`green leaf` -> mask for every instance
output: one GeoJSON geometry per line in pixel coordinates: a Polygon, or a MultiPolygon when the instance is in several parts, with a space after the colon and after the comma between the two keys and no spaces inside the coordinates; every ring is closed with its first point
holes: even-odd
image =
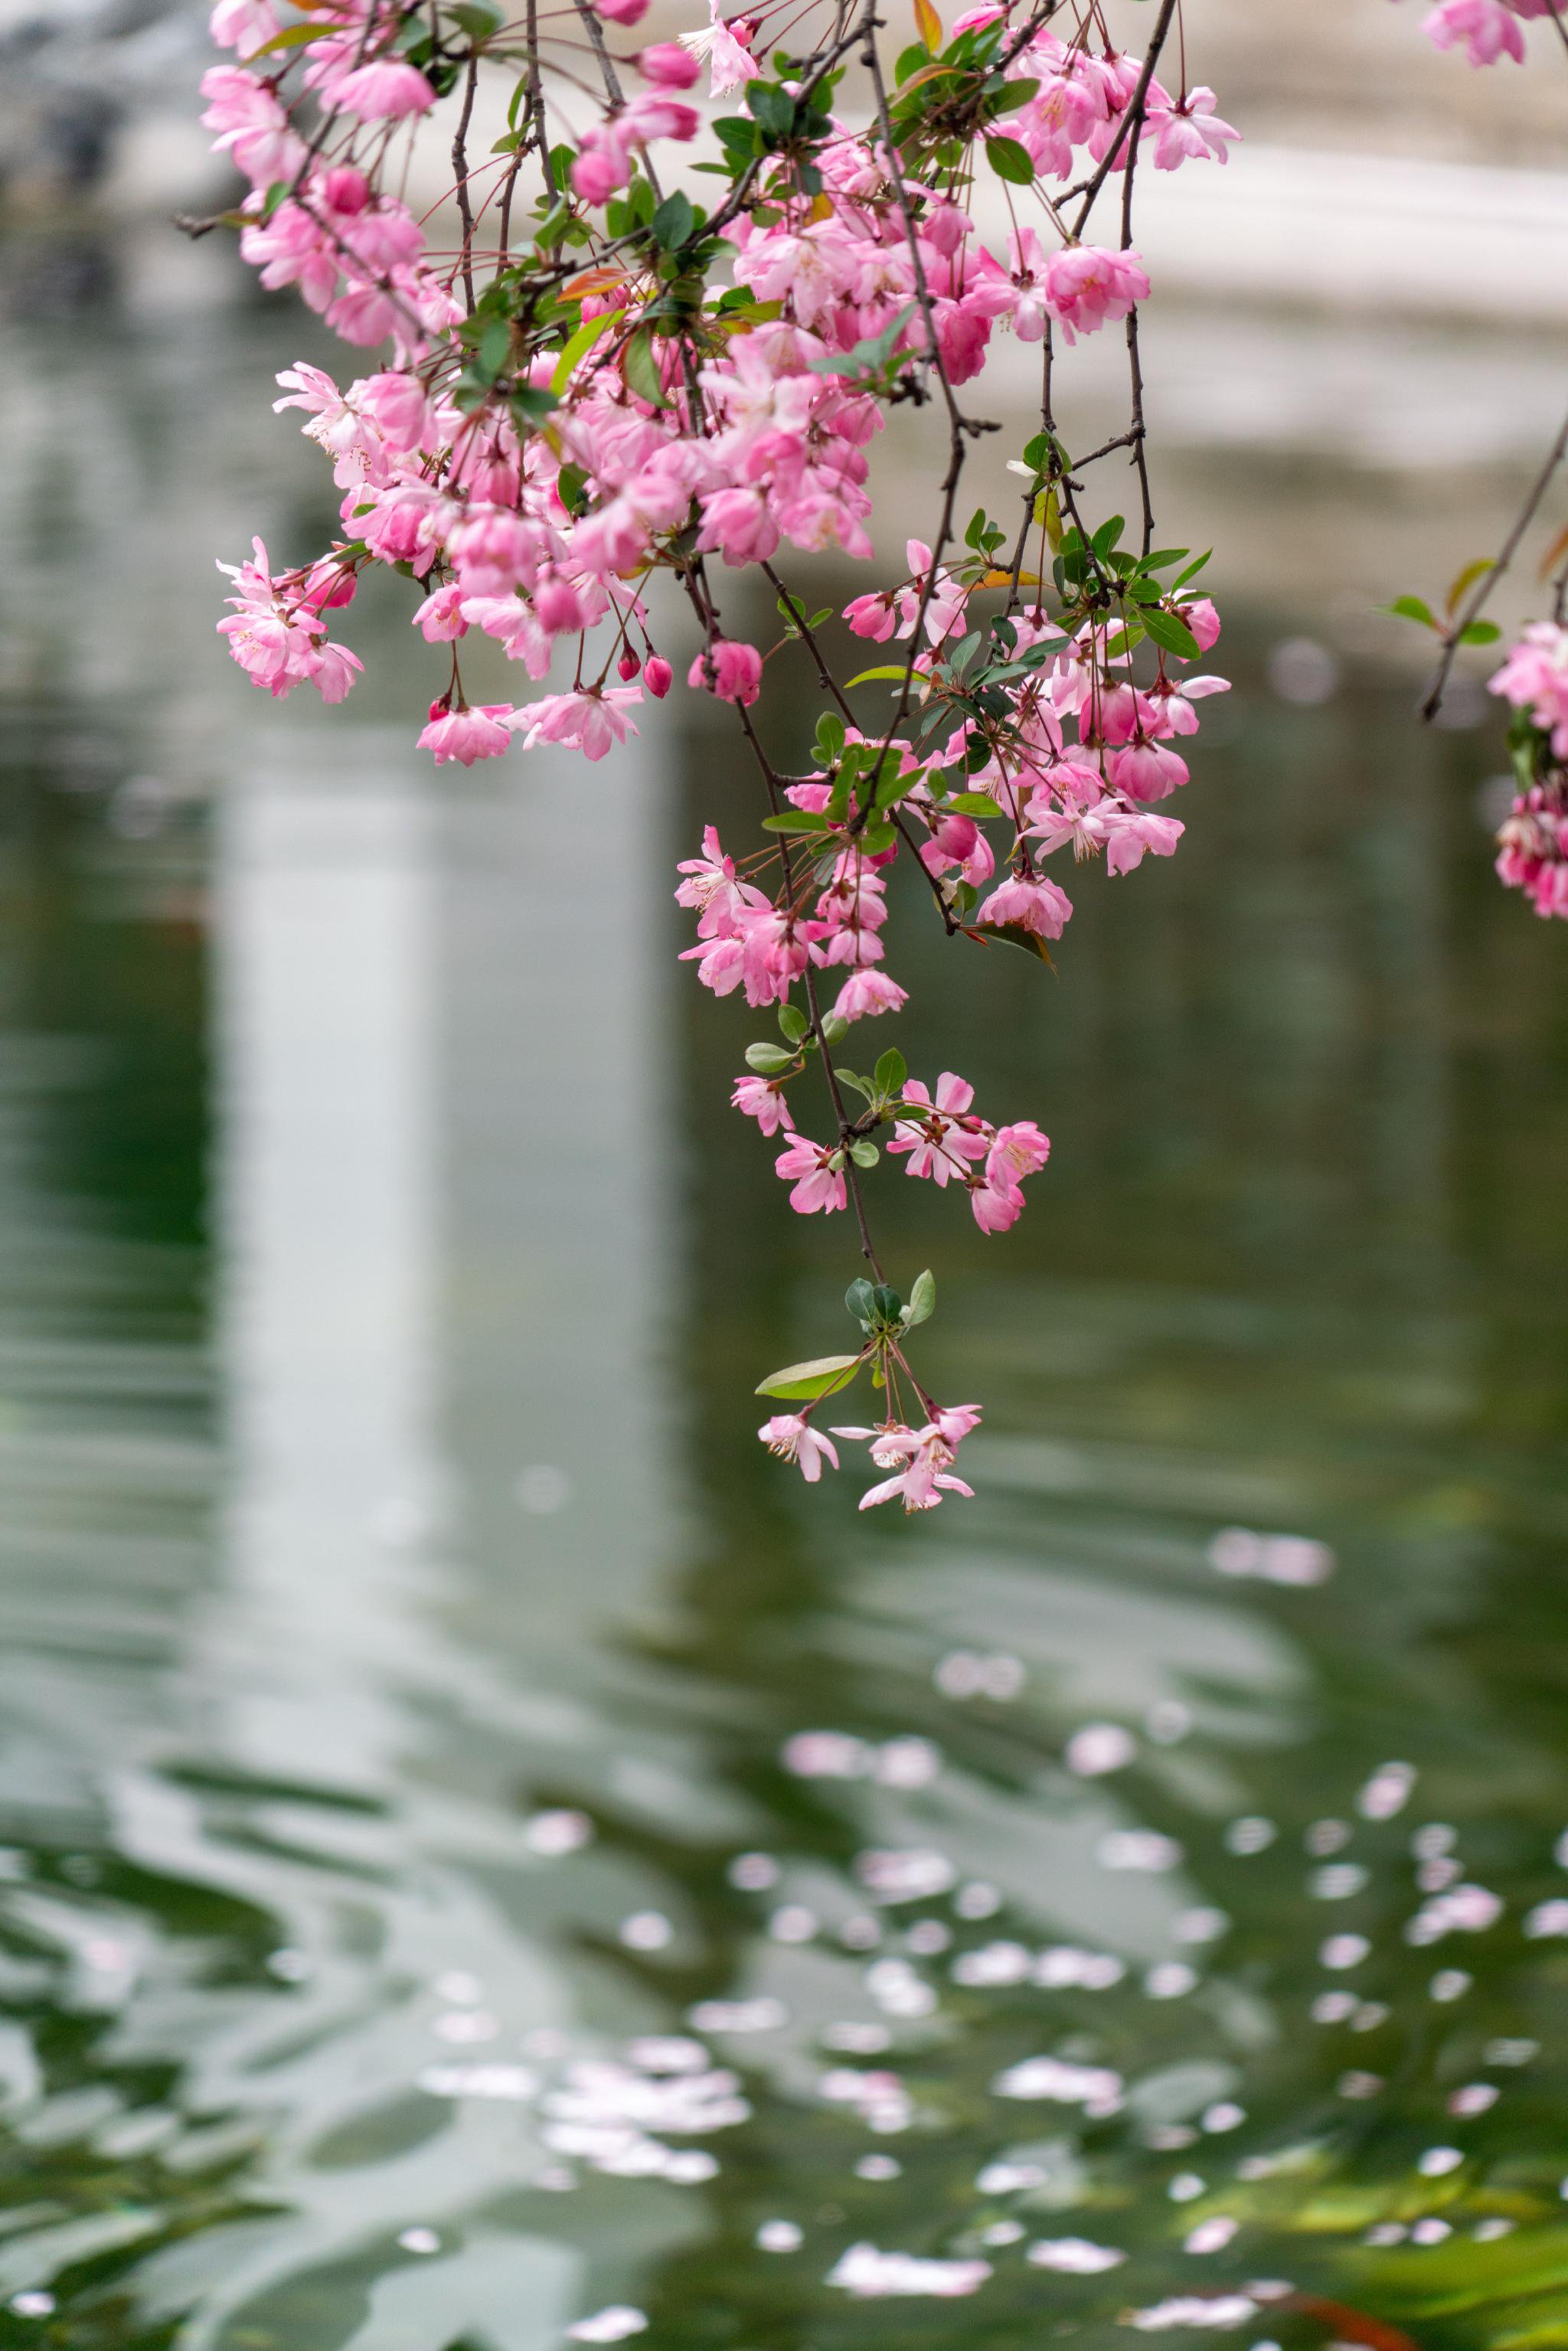
{"type": "Polygon", "coordinates": [[[1392,616],[1405,618],[1436,632],[1439,631],[1439,624],[1428,605],[1421,599],[1412,594],[1405,594],[1396,599],[1388,605],[1380,609],[1392,616]]]}
{"type": "Polygon", "coordinates": [[[500,14],[492,7],[482,5],[482,0],[459,0],[459,4],[445,10],[445,15],[475,41],[482,41],[498,30],[503,20],[500,14]]]}
{"type": "Polygon", "coordinates": [[[779,87],[758,79],[747,83],[746,90],[746,100],[753,117],[764,131],[777,137],[786,137],[793,127],[795,117],[795,101],[790,93],[779,87]]]}
{"type": "Polygon", "coordinates": [[[817,834],[831,831],[827,815],[818,811],[796,811],[789,814],[779,814],[762,820],[762,829],[774,832],[789,834],[817,834]]]}
{"type": "Polygon", "coordinates": [[[335,22],[322,24],[296,24],[284,28],[247,56],[245,62],[248,65],[267,55],[295,49],[320,39],[331,33],[340,32],[341,27],[335,22]]]}
{"type": "Polygon", "coordinates": [[[846,1291],[844,1302],[849,1312],[868,1328],[874,1315],[874,1288],[869,1280],[862,1278],[852,1283],[846,1291]]]}
{"type": "Polygon", "coordinates": [[[1036,94],[1040,86],[1038,82],[1025,78],[1007,83],[1002,90],[991,101],[990,110],[993,117],[1015,110],[1029,102],[1036,94]]]}
{"type": "MultiPolygon", "coordinates": [[[[1140,609],[1139,616],[1144,631],[1154,643],[1171,653],[1186,659],[1196,658],[1200,649],[1196,639],[1185,622],[1170,612],[1159,608],[1140,609]]],[[[1136,624],[1128,622],[1129,631],[1136,624]]]]}
{"type": "Polygon", "coordinates": [[[976,937],[1007,944],[1019,948],[1032,957],[1054,968],[1053,961],[1042,939],[1035,933],[1019,925],[977,925],[970,935],[976,937]]]}
{"type": "Polygon", "coordinates": [[[658,366],[653,355],[650,329],[641,329],[633,335],[622,354],[622,373],[630,389],[651,405],[662,408],[670,406],[669,400],[661,381],[658,366]]]}
{"type": "Polygon", "coordinates": [[[799,1007],[785,1003],[779,1008],[778,1017],[779,1029],[789,1043],[798,1046],[807,1035],[810,1024],[806,1015],[799,1007]]]}
{"type": "Polygon", "coordinates": [[[1004,134],[986,138],[987,159],[997,176],[1008,183],[1026,186],[1033,184],[1035,168],[1027,152],[1019,142],[1004,134]]]}
{"type": "Polygon", "coordinates": [[[859,1354],[826,1356],[790,1365],[770,1374],[756,1387],[755,1394],[788,1399],[818,1399],[839,1393],[852,1383],[862,1359],[859,1354]]]}
{"type": "Polygon", "coordinates": [[[1178,590],[1198,575],[1209,561],[1212,550],[1206,550],[1180,573],[1173,584],[1173,589],[1178,590]]]}
{"type": "Polygon", "coordinates": [[[873,1070],[873,1081],[879,1092],[889,1097],[901,1093],[907,1075],[906,1061],[897,1047],[890,1047],[879,1058],[873,1070]]]}
{"type": "Polygon", "coordinates": [[[928,1319],[935,1309],[936,1291],[933,1274],[927,1269],[917,1277],[903,1318],[905,1328],[913,1328],[928,1319]]]}
{"type": "Polygon", "coordinates": [[[946,804],[950,810],[977,818],[998,818],[1005,812],[994,799],[986,793],[963,791],[953,795],[946,804]]]}
{"type": "Polygon", "coordinates": [[[625,318],[625,309],[622,308],[583,320],[563,348],[550,379],[550,390],[559,395],[565,391],[578,364],[596,341],[625,318]]]}
{"type": "Polygon", "coordinates": [[[685,245],[691,238],[696,216],[690,200],[683,192],[678,190],[664,200],[653,214],[651,227],[653,237],[663,250],[672,250],[685,245]]]}
{"type": "Polygon", "coordinates": [[[847,682],[847,690],[863,683],[880,680],[903,680],[907,674],[906,664],[875,666],[862,672],[847,682]]]}
{"type": "Polygon", "coordinates": [[[830,1015],[821,1022],[821,1034],[830,1047],[839,1044],[848,1033],[850,1023],[840,1016],[830,1015]]]}
{"type": "Polygon", "coordinates": [[[1091,543],[1095,553],[1105,557],[1115,548],[1125,527],[1124,517],[1116,516],[1110,519],[1094,533],[1091,543]]]}
{"type": "Polygon", "coordinates": [[[1459,632],[1457,643],[1466,645],[1480,645],[1495,643],[1502,633],[1499,625],[1490,621],[1479,620],[1469,623],[1459,632]]]}
{"type": "Polygon", "coordinates": [[[758,1041],[747,1046],[744,1060],[756,1073],[773,1077],[794,1066],[797,1057],[795,1053],[767,1041],[758,1041]]]}
{"type": "Polygon", "coordinates": [[[881,1155],[877,1146],[865,1138],[859,1138],[850,1145],[850,1155],[856,1165],[867,1170],[877,1163],[881,1155]]]}
{"type": "Polygon", "coordinates": [[[508,402],[515,423],[524,432],[541,423],[559,403],[557,395],[552,392],[534,385],[517,385],[511,392],[508,402]]]}

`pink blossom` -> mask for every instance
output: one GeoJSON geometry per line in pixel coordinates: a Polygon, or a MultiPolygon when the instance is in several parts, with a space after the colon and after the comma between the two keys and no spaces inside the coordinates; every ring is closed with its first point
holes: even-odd
{"type": "Polygon", "coordinates": [[[413,617],[413,622],[429,643],[453,641],[465,633],[468,625],[462,610],[463,591],[455,583],[434,590],[418,608],[413,617]]]}
{"type": "Polygon", "coordinates": [[[1153,141],[1155,168],[1166,171],[1176,169],[1184,161],[1211,159],[1222,164],[1228,161],[1228,146],[1239,140],[1240,132],[1214,114],[1215,94],[1209,88],[1193,87],[1180,102],[1159,110],[1150,109],[1144,137],[1153,141]]]}
{"type": "Polygon", "coordinates": [[[541,698],[517,714],[517,723],[527,726],[523,748],[531,750],[543,741],[581,750],[591,763],[603,758],[615,744],[640,731],[626,714],[643,699],[640,686],[635,685],[581,690],[541,698]]]}
{"type": "Polygon", "coordinates": [[[326,93],[330,107],[366,120],[394,120],[427,111],[435,102],[435,92],[423,74],[405,60],[384,57],[360,67],[329,84],[326,93]]]}
{"type": "Polygon", "coordinates": [[[1043,300],[1050,315],[1061,324],[1069,345],[1081,334],[1093,331],[1108,321],[1120,320],[1150,292],[1150,284],[1137,252],[1074,246],[1050,256],[1044,266],[1043,300]]]}
{"type": "Polygon", "coordinates": [[[1445,50],[1464,43],[1471,68],[1488,66],[1505,55],[1522,64],[1525,55],[1524,37],[1516,17],[1501,0],[1439,0],[1424,21],[1423,30],[1435,46],[1445,50]]]}
{"type": "Polygon", "coordinates": [[[209,18],[209,33],[215,46],[236,50],[242,57],[249,55],[277,35],[279,24],[268,0],[217,0],[209,18]]]}
{"type": "Polygon", "coordinates": [[[456,762],[470,768],[477,759],[497,757],[509,748],[512,740],[511,723],[516,716],[509,705],[484,705],[444,712],[438,705],[433,706],[431,719],[418,739],[420,747],[432,751],[436,766],[456,762]]]}
{"type": "Polygon", "coordinates": [[[719,491],[704,502],[702,526],[695,544],[699,551],[719,550],[727,566],[734,567],[768,560],[778,548],[780,533],[763,493],[756,489],[735,487],[719,491]]]}
{"type": "Polygon", "coordinates": [[[837,1449],[829,1438],[811,1428],[803,1417],[794,1413],[772,1416],[758,1432],[758,1437],[770,1451],[783,1459],[797,1462],[808,1484],[819,1481],[824,1458],[836,1469],[840,1467],[837,1449]]]}
{"type": "Polygon", "coordinates": [[[972,1210],[981,1230],[988,1234],[1007,1230],[1015,1223],[1025,1203],[1021,1190],[1014,1184],[988,1179],[971,1186],[969,1195],[972,1210]]]}
{"type": "Polygon", "coordinates": [[[1033,1121],[1022,1121],[998,1128],[987,1161],[987,1178],[991,1184],[1016,1183],[1044,1166],[1050,1155],[1051,1143],[1033,1121]]]}
{"type": "Polygon", "coordinates": [[[607,20],[621,26],[631,26],[639,22],[647,10],[649,0],[591,0],[597,13],[607,20]]]}
{"type": "Polygon", "coordinates": [[[815,1144],[807,1138],[796,1134],[788,1148],[774,1161],[777,1174],[791,1184],[790,1205],[800,1214],[841,1210],[847,1207],[846,1181],[841,1165],[836,1169],[829,1163],[840,1155],[835,1149],[815,1144]]]}
{"type": "Polygon", "coordinates": [[[744,1114],[757,1119],[761,1134],[772,1136],[781,1125],[788,1131],[793,1131],[794,1121],[780,1083],[759,1076],[747,1075],[737,1080],[730,1103],[744,1114]]]}
{"type": "Polygon", "coordinates": [[[899,1118],[887,1147],[890,1155],[908,1155],[907,1175],[933,1180],[944,1188],[952,1176],[967,1176],[968,1162],[986,1157],[993,1134],[987,1123],[970,1114],[974,1087],[953,1072],[943,1072],[939,1078],[934,1103],[923,1081],[906,1080],[901,1093],[905,1111],[915,1105],[925,1105],[925,1116],[899,1118]]]}
{"type": "Polygon", "coordinates": [[[833,1017],[852,1022],[865,1017],[874,1017],[885,1012],[901,1010],[907,1000],[907,991],[874,966],[867,965],[856,969],[840,990],[831,1008],[833,1017]]]}
{"type": "Polygon", "coordinates": [[[667,695],[673,683],[674,674],[671,664],[662,656],[653,653],[646,660],[643,669],[643,678],[650,693],[657,699],[664,699],[667,695]]]}
{"type": "Polygon", "coordinates": [[[1158,800],[1188,780],[1189,771],[1181,758],[1166,746],[1145,739],[1111,751],[1107,768],[1113,785],[1129,799],[1145,802],[1158,800]]]}
{"type": "Polygon", "coordinates": [[[1071,904],[1059,885],[1046,879],[1010,876],[980,904],[975,917],[977,924],[1001,926],[1019,926],[1043,938],[1058,939],[1072,911],[1071,904]]]}
{"type": "Polygon", "coordinates": [[[709,692],[719,699],[747,706],[757,700],[760,689],[762,664],[758,651],[747,643],[715,638],[694,661],[688,674],[688,685],[709,692]]]}
{"type": "Polygon", "coordinates": [[[697,59],[707,62],[710,69],[710,92],[715,97],[720,97],[757,78],[760,68],[748,46],[755,34],[750,21],[744,16],[737,17],[731,26],[720,14],[719,0],[709,0],[710,26],[679,37],[697,59]]]}
{"type": "Polygon", "coordinates": [[[1182,618],[1203,652],[1209,651],[1221,634],[1221,625],[1217,610],[1208,597],[1200,596],[1177,607],[1182,618]]]}

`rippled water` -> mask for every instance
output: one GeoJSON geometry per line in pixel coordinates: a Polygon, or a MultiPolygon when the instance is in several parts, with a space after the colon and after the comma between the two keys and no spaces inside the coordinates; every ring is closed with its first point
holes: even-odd
{"type": "Polygon", "coordinates": [[[701,734],[593,777],[563,766],[436,784],[411,761],[392,696],[313,726],[258,715],[209,644],[206,563],[258,499],[282,538],[318,527],[293,447],[220,393],[248,380],[256,329],[217,324],[83,367],[51,403],[77,326],[35,328],[5,395],[14,467],[0,927],[0,2340],[102,2351],[527,2351],[645,2325],[647,2351],[1008,2351],[1075,2334],[1109,2346],[1175,2325],[1181,2343],[1554,2346],[1568,2340],[1568,1736],[1563,1708],[1564,1056],[1558,940],[1490,888],[1476,797],[1497,754],[1492,730],[1420,737],[1403,686],[1353,661],[1321,706],[1280,699],[1290,610],[1238,620],[1236,705],[1185,806],[1190,835],[1171,866],[1083,890],[1058,977],[949,962],[915,922],[893,955],[919,987],[933,1071],[956,1058],[1002,1114],[1041,1116],[1056,1155],[1017,1234],[988,1243],[920,1187],[883,1183],[894,1261],[945,1269],[928,1353],[936,1391],[986,1401],[973,1503],[909,1525],[857,1519],[853,1479],[807,1493],[754,1444],[758,1374],[837,1342],[839,1237],[781,1216],[767,1150],[721,1110],[746,1019],[684,984],[662,873],[723,787],[728,741],[701,734]],[[622,917],[607,943],[550,882],[596,810],[591,886],[622,917]]]}

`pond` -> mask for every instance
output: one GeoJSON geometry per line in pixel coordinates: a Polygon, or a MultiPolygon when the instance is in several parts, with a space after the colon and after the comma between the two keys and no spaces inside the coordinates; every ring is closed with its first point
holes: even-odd
{"type": "MultiPolygon", "coordinates": [[[[319,483],[257,392],[277,322],[199,310],[172,343],[103,308],[19,327],[5,380],[10,470],[0,951],[0,2342],[105,2351],[516,2351],[635,2338],[656,2351],[1021,2351],[1041,2342],[1548,2347],[1568,2341],[1568,1479],[1564,1475],[1568,1098],[1559,940],[1490,883],[1484,816],[1497,728],[1416,729],[1407,677],[1323,636],[1322,580],[1272,606],[1241,596],[1226,643],[1238,688],[1185,796],[1181,855],[1124,883],[1087,874],[1057,971],[954,965],[910,909],[894,961],[917,990],[929,1074],[956,1061],[1002,1116],[1040,1116],[1055,1150],[1016,1234],[987,1241],[923,1186],[879,1186],[893,1264],[940,1273],[925,1360],[937,1393],[983,1401],[973,1500],[908,1523],[858,1517],[852,1477],[808,1491],[755,1443],[759,1375],[841,1342],[841,1236],[783,1215],[768,1151],[723,1106],[748,1028],[689,984],[669,872],[728,783],[728,742],[692,723],[592,773],[541,762],[437,783],[410,753],[405,674],[328,717],[260,712],[212,643],[213,574],[257,515],[290,546],[319,525],[319,483]],[[576,896],[586,864],[616,922],[590,934],[576,896]]],[[[1300,507],[1302,475],[1260,457],[1228,490],[1249,535],[1300,507]]],[[[1366,478],[1399,531],[1410,489],[1366,478]]]]}

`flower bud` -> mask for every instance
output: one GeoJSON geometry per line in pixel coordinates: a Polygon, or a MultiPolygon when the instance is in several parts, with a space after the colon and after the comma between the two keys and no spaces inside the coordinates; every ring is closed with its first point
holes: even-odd
{"type": "Polygon", "coordinates": [[[328,206],[340,214],[356,215],[363,211],[370,199],[370,185],[363,173],[351,165],[340,165],[326,172],[320,183],[321,193],[328,206]]]}
{"type": "Polygon", "coordinates": [[[638,675],[642,668],[641,657],[629,647],[622,655],[617,665],[619,675],[623,683],[629,683],[638,675]]]}
{"type": "Polygon", "coordinates": [[[657,87],[678,89],[691,88],[700,76],[700,64],[696,57],[678,41],[653,45],[641,51],[636,59],[638,68],[644,77],[657,87]]]}
{"type": "Polygon", "coordinates": [[[656,698],[663,699],[668,693],[672,684],[674,673],[671,664],[660,655],[653,654],[648,658],[643,670],[644,681],[650,693],[656,698]]]}

